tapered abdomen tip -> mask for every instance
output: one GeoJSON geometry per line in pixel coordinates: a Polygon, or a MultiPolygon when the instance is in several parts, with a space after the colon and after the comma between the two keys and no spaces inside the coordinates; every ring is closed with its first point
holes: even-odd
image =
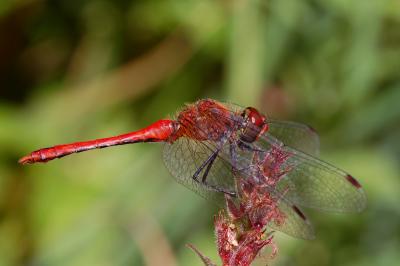
{"type": "Polygon", "coordinates": [[[27,155],[19,159],[18,163],[23,165],[28,164],[32,164],[34,161],[31,155],[27,155]]]}

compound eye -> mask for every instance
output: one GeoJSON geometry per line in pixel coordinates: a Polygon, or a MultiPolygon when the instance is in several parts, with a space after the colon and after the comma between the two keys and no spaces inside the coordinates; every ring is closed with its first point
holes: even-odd
{"type": "Polygon", "coordinates": [[[258,137],[261,133],[262,135],[268,128],[267,124],[265,122],[266,118],[258,112],[255,108],[251,107],[247,107],[241,114],[244,120],[244,123],[242,128],[241,131],[240,139],[244,142],[251,143],[255,141],[258,137]]]}
{"type": "Polygon", "coordinates": [[[247,107],[244,111],[245,115],[250,123],[258,127],[262,127],[264,125],[265,121],[265,117],[258,112],[258,110],[252,107],[247,107]]]}

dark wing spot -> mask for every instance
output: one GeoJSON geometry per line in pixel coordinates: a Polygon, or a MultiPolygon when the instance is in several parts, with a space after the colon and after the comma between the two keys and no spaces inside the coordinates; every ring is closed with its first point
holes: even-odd
{"type": "Polygon", "coordinates": [[[347,180],[354,186],[358,189],[362,187],[361,186],[359,182],[352,176],[348,174],[346,177],[347,180]]]}
{"type": "Polygon", "coordinates": [[[297,206],[293,205],[292,206],[293,210],[305,221],[307,220],[306,216],[304,214],[297,206]]]}

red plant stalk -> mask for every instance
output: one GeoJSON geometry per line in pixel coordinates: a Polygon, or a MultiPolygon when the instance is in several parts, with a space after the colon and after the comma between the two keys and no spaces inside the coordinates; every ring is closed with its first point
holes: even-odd
{"type": "MultiPolygon", "coordinates": [[[[287,160],[290,156],[281,152],[279,147],[273,147],[267,152],[261,153],[255,152],[251,167],[252,170],[250,176],[237,176],[238,198],[232,198],[226,194],[226,212],[222,211],[216,216],[214,222],[218,253],[222,261],[222,266],[249,266],[265,247],[270,246],[272,250],[269,258],[274,258],[278,251],[277,247],[273,240],[273,231],[269,226],[273,223],[277,225],[282,225],[285,221],[285,216],[278,207],[278,203],[282,195],[278,196],[272,194],[271,192],[278,182],[291,168],[284,165],[287,160]]],[[[194,246],[190,246],[203,261],[208,266],[215,265],[206,257],[199,252],[194,246]]]]}

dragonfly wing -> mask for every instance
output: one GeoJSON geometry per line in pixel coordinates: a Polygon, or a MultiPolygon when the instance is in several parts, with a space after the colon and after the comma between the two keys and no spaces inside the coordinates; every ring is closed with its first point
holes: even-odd
{"type": "Polygon", "coordinates": [[[318,155],[320,142],[319,141],[319,137],[315,130],[311,127],[307,125],[299,123],[288,121],[268,120],[268,127],[269,125],[268,133],[275,137],[286,145],[294,148],[305,153],[312,155],[318,155]]]}
{"type": "MultiPolygon", "coordinates": [[[[214,143],[206,141],[197,141],[187,138],[180,138],[172,144],[165,144],[163,154],[165,165],[177,181],[203,197],[211,200],[223,207],[225,202],[223,193],[214,190],[194,180],[192,176],[213,153],[217,148],[214,143]]],[[[295,237],[305,239],[314,239],[314,233],[312,225],[299,208],[294,206],[289,200],[280,196],[271,190],[271,193],[275,193],[279,199],[278,207],[285,215],[284,223],[280,224],[271,223],[269,227],[295,237]]],[[[230,154],[229,147],[222,147],[209,172],[206,180],[207,184],[216,187],[235,192],[235,179],[233,172],[238,172],[237,168],[232,172],[233,164],[230,159],[230,154]]],[[[242,167],[251,162],[249,158],[253,155],[250,151],[240,155],[241,159],[236,167],[242,167]]],[[[240,171],[242,178],[248,178],[249,171],[240,171]]],[[[203,172],[200,172],[200,179],[201,177],[203,172]]]]}
{"type": "Polygon", "coordinates": [[[288,201],[282,198],[278,203],[278,208],[284,213],[285,217],[284,222],[280,224],[271,223],[270,226],[272,229],[277,230],[294,237],[309,240],[314,239],[315,237],[314,229],[311,223],[300,209],[300,208],[292,204],[288,201]]]}
{"type": "Polygon", "coordinates": [[[289,156],[284,166],[290,169],[282,178],[277,185],[277,191],[287,190],[285,196],[289,201],[301,206],[308,207],[324,211],[339,212],[360,212],[366,207],[366,198],[361,186],[355,178],[342,170],[323,161],[285,145],[270,134],[267,133],[255,143],[267,151],[272,147],[278,148],[289,156]]]}
{"type": "Polygon", "coordinates": [[[213,154],[217,149],[215,143],[207,141],[198,141],[188,138],[182,137],[171,144],[167,143],[164,147],[163,154],[164,163],[169,171],[178,183],[182,184],[206,199],[210,199],[218,203],[223,204],[224,200],[224,194],[212,188],[217,188],[221,190],[235,192],[234,179],[232,173],[232,167],[229,161],[224,160],[223,154],[229,154],[225,151],[221,151],[212,164],[210,168],[204,184],[200,182],[207,167],[206,167],[199,173],[198,178],[199,182],[193,179],[194,174],[213,154]]]}

